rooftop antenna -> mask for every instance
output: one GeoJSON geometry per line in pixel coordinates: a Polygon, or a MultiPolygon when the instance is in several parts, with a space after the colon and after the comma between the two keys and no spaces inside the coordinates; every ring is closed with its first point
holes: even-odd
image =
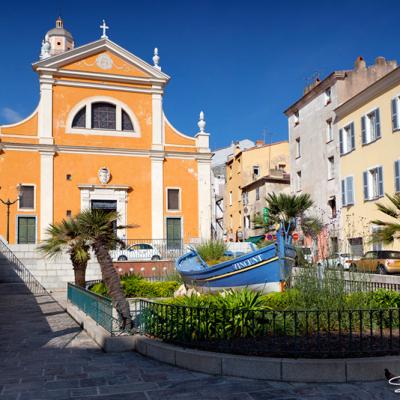
{"type": "Polygon", "coordinates": [[[304,78],[307,86],[320,79],[321,73],[320,71],[314,71],[311,75],[304,78]]]}

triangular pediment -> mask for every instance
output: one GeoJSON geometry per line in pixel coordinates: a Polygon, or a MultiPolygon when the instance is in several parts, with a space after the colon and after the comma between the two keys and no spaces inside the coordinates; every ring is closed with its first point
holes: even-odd
{"type": "Polygon", "coordinates": [[[34,70],[54,71],[55,74],[58,71],[77,71],[85,73],[118,75],[131,77],[135,77],[166,82],[170,77],[164,73],[133,54],[124,49],[108,39],[102,39],[55,56],[50,57],[33,64],[34,70]]]}

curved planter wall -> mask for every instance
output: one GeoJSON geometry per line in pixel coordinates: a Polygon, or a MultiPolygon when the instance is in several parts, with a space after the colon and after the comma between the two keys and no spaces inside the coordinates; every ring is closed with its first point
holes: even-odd
{"type": "Polygon", "coordinates": [[[276,358],[241,356],[187,349],[137,335],[135,342],[135,350],[145,356],[173,365],[194,371],[212,374],[258,379],[293,382],[324,382],[329,383],[338,382],[371,381],[384,379],[384,367],[400,375],[400,356],[394,356],[344,359],[298,359],[276,358]]]}

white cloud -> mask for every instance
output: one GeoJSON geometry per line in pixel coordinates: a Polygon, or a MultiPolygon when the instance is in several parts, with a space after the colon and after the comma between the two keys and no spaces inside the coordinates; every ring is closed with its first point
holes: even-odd
{"type": "Polygon", "coordinates": [[[22,116],[16,111],[8,107],[5,107],[1,109],[0,114],[2,118],[4,118],[6,123],[15,123],[21,120],[22,120],[22,116]]]}

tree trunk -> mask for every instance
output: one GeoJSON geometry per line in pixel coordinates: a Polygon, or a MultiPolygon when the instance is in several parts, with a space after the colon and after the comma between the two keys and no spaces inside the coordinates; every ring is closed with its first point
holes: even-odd
{"type": "Polygon", "coordinates": [[[122,323],[121,324],[122,329],[126,328],[131,329],[132,327],[132,321],[130,313],[130,308],[121,285],[119,276],[113,265],[112,259],[107,249],[100,243],[95,243],[93,247],[97,259],[100,265],[103,281],[118,313],[122,323]]]}
{"type": "Polygon", "coordinates": [[[75,285],[82,287],[85,287],[86,279],[85,280],[86,270],[86,264],[79,264],[74,266],[73,270],[74,268],[75,285]]]}

